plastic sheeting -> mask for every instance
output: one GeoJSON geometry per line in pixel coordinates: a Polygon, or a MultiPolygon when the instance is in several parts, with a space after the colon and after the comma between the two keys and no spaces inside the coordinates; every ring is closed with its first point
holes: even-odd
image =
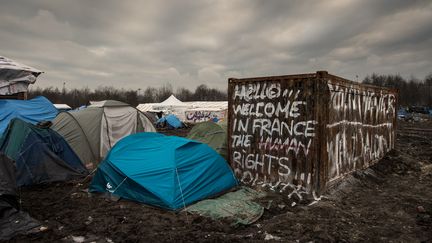
{"type": "Polygon", "coordinates": [[[138,133],[127,137],[119,141],[111,150],[107,157],[99,166],[89,188],[89,192],[97,192],[110,193],[120,197],[171,210],[177,210],[197,201],[216,195],[237,185],[237,181],[231,169],[225,160],[207,145],[188,139],[172,136],[167,136],[156,133],[138,133]]]}
{"type": "Polygon", "coordinates": [[[208,217],[217,220],[223,219],[231,221],[232,223],[236,225],[240,224],[247,225],[254,223],[263,215],[264,207],[253,201],[266,195],[264,192],[258,192],[249,188],[245,187],[234,192],[230,192],[215,199],[207,199],[199,202],[187,208],[186,211],[208,217]]]}
{"type": "Polygon", "coordinates": [[[168,115],[159,119],[156,123],[158,126],[163,127],[167,126],[170,128],[176,129],[179,128],[183,127],[183,124],[175,115],[171,114],[169,115],[168,115]]]}
{"type": "Polygon", "coordinates": [[[19,234],[24,234],[30,230],[40,225],[40,223],[31,217],[25,212],[20,210],[18,201],[18,197],[16,181],[16,170],[13,162],[3,154],[0,153],[0,221],[0,240],[8,240],[19,234]]]}
{"type": "Polygon", "coordinates": [[[42,72],[36,69],[16,62],[10,59],[0,56],[0,95],[9,95],[21,92],[27,92],[29,84],[35,83],[37,76],[42,72]]]}
{"type": "Polygon", "coordinates": [[[49,100],[44,97],[40,96],[30,100],[0,100],[0,135],[4,132],[10,121],[14,118],[18,118],[25,121],[30,123],[35,124],[41,121],[49,121],[53,120],[56,116],[58,112],[57,110],[49,100]]]}

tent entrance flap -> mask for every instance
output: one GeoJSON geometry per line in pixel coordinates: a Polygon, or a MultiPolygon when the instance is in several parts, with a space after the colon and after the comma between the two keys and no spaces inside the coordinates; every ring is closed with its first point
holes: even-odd
{"type": "Polygon", "coordinates": [[[100,157],[103,158],[114,145],[118,141],[122,138],[130,134],[136,133],[137,129],[137,113],[136,109],[128,106],[122,107],[105,107],[103,116],[101,124],[101,132],[100,157]]]}

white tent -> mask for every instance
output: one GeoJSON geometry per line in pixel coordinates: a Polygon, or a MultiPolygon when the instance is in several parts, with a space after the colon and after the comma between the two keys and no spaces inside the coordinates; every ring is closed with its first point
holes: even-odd
{"type": "Polygon", "coordinates": [[[137,109],[143,112],[158,112],[158,111],[153,109],[153,105],[158,104],[160,103],[145,103],[143,104],[139,104],[137,107],[137,109]]]}
{"type": "Polygon", "coordinates": [[[159,105],[166,106],[183,106],[187,105],[178,99],[173,95],[172,95],[164,101],[159,104],[159,105]]]}
{"type": "Polygon", "coordinates": [[[160,111],[169,113],[170,111],[175,110],[181,108],[186,108],[190,107],[190,105],[181,101],[178,99],[173,95],[167,98],[167,99],[160,103],[151,103],[139,104],[137,107],[140,111],[145,112],[149,111],[152,112],[160,112],[160,111]]]}
{"type": "Polygon", "coordinates": [[[144,112],[148,111],[155,112],[159,112],[161,111],[165,114],[173,114],[177,116],[181,121],[194,123],[216,119],[220,120],[226,118],[226,112],[228,108],[228,101],[211,101],[209,102],[205,101],[183,102],[179,100],[172,94],[168,99],[160,103],[151,103],[141,104],[137,106],[137,109],[144,112]]]}
{"type": "Polygon", "coordinates": [[[43,72],[36,69],[16,62],[10,59],[0,56],[0,95],[9,95],[18,93],[23,92],[27,92],[29,84],[35,83],[37,76],[43,72]]]}
{"type": "Polygon", "coordinates": [[[226,110],[228,107],[228,102],[226,101],[195,101],[191,102],[184,102],[189,105],[193,108],[211,109],[215,109],[226,110]]]}
{"type": "Polygon", "coordinates": [[[184,102],[190,105],[189,109],[185,110],[185,118],[184,122],[194,123],[207,121],[212,120],[223,120],[226,118],[228,106],[228,101],[195,101],[193,102],[184,102]]]}
{"type": "Polygon", "coordinates": [[[227,110],[225,109],[213,108],[192,108],[194,109],[189,109],[185,110],[185,120],[182,122],[195,123],[204,122],[209,120],[218,121],[226,119],[227,115],[227,110]]]}
{"type": "Polygon", "coordinates": [[[164,101],[160,103],[156,104],[153,105],[153,109],[156,110],[168,110],[182,108],[188,108],[189,106],[189,105],[179,100],[173,95],[172,95],[164,101]]]}
{"type": "Polygon", "coordinates": [[[56,109],[60,111],[63,111],[72,110],[72,109],[69,105],[65,104],[53,104],[56,109]]]}

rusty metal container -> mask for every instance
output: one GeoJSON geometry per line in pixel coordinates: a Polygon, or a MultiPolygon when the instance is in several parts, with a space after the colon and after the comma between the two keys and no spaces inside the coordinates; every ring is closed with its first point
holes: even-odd
{"type": "Polygon", "coordinates": [[[300,197],[304,194],[318,195],[348,173],[370,166],[381,158],[394,147],[395,137],[397,94],[397,90],[362,84],[329,74],[325,71],[319,71],[315,73],[294,75],[238,79],[230,77],[228,91],[228,141],[229,161],[236,175],[241,182],[253,187],[267,189],[300,197]]]}

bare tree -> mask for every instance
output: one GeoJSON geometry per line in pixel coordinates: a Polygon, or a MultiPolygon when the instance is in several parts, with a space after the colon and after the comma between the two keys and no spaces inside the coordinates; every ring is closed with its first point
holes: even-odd
{"type": "MultiPolygon", "coordinates": [[[[54,103],[64,103],[69,105],[74,108],[84,105],[88,105],[90,101],[109,100],[118,100],[135,106],[141,103],[157,103],[162,101],[169,97],[173,93],[173,89],[170,84],[166,84],[158,88],[148,87],[138,94],[137,90],[115,89],[117,88],[106,86],[101,86],[94,90],[91,90],[87,87],[79,89],[65,89],[60,90],[54,87],[40,88],[31,89],[29,93],[29,98],[32,98],[36,96],[44,96],[54,103]]],[[[179,99],[184,101],[207,100],[226,100],[226,93],[215,89],[211,89],[204,85],[193,92],[185,88],[178,88],[175,94],[179,99]]]]}

